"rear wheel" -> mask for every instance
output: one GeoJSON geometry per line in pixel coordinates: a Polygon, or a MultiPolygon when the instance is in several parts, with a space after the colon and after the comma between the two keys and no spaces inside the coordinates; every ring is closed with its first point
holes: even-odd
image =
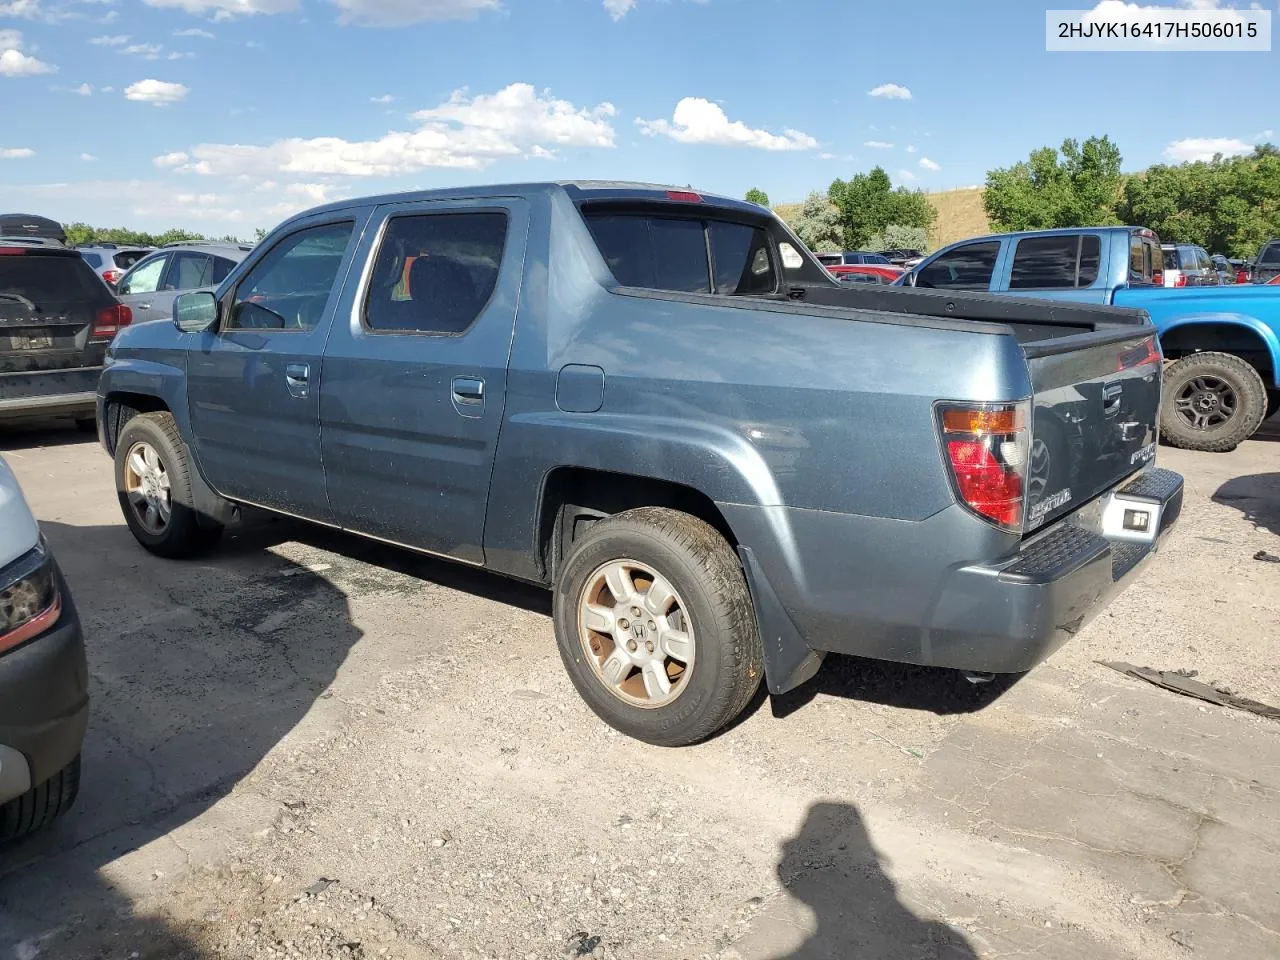
{"type": "Polygon", "coordinates": [[[684,745],[707,739],[739,715],[758,688],[763,674],[763,651],[745,578],[733,549],[713,527],[695,517],[665,508],[642,507],[600,521],[574,543],[562,566],[554,597],[555,630],[562,659],[574,685],[592,710],[612,727],[639,740],[662,746],[684,745]]]}
{"type": "Polygon", "coordinates": [[[1208,352],[1194,354],[1173,362],[1165,370],[1161,425],[1162,436],[1171,445],[1186,449],[1213,452],[1228,452],[1255,432],[1266,414],[1268,400],[1264,384],[1258,372],[1248,363],[1236,356],[1223,353],[1208,352]]]}
{"type": "Polygon", "coordinates": [[[127,524],[138,542],[150,552],[169,558],[186,558],[207,550],[219,539],[223,528],[207,518],[202,519],[194,509],[190,478],[193,467],[172,415],[167,412],[137,414],[121,430],[116,446],[116,481],[119,501],[127,524]]]}
{"type": "Polygon", "coordinates": [[[81,757],[77,755],[72,762],[44,783],[36,786],[26,793],[0,806],[0,844],[20,839],[44,827],[68,810],[73,804],[79,791],[81,757]]]}

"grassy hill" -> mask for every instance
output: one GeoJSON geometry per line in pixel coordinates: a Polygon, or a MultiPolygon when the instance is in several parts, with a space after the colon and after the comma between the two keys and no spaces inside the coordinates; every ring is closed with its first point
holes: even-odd
{"type": "MultiPolygon", "coordinates": [[[[928,198],[938,211],[938,217],[930,237],[932,249],[966,238],[991,232],[982,204],[983,188],[976,187],[929,193],[928,198]]],[[[789,222],[801,211],[802,203],[778,204],[772,208],[778,215],[789,222]]]]}

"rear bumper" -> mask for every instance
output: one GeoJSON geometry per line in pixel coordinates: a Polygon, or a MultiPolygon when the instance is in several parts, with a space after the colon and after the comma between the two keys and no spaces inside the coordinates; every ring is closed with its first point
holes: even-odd
{"type": "Polygon", "coordinates": [[[740,541],[765,646],[769,688],[778,694],[811,676],[822,653],[829,652],[979,672],[1018,673],[1031,669],[1078,632],[1131,579],[1179,517],[1183,493],[1182,477],[1168,470],[1150,470],[1025,543],[976,521],[957,506],[919,523],[771,508],[721,506],[740,541]],[[1159,507],[1159,524],[1150,543],[1137,543],[1104,537],[1099,529],[1103,505],[1116,496],[1159,507]],[[1001,558],[975,565],[973,556],[1001,558]]]}
{"type": "Polygon", "coordinates": [[[44,782],[70,763],[81,750],[88,718],[88,678],[82,627],[69,593],[62,583],[63,614],[54,629],[10,653],[0,656],[0,804],[44,782]]]}
{"type": "Polygon", "coordinates": [[[67,369],[41,370],[6,370],[0,373],[0,422],[55,416],[91,416],[95,408],[97,383],[102,371],[101,364],[67,369]]]}

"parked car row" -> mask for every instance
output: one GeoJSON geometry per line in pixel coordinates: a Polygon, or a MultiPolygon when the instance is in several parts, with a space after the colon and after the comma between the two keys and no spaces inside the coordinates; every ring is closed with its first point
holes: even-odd
{"type": "MultiPolygon", "coordinates": [[[[1253,434],[1264,420],[1280,412],[1280,290],[1257,284],[1227,287],[1193,284],[1194,288],[1168,288],[1168,272],[1190,264],[1178,250],[1175,268],[1170,268],[1170,244],[1162,244],[1152,231],[1134,227],[1102,227],[1001,234],[961,241],[933,253],[896,283],[917,288],[975,291],[1085,303],[1136,307],[1146,311],[1156,325],[1166,366],[1161,435],[1169,443],[1189,449],[1218,452],[1229,451],[1253,434]]],[[[1280,243],[1266,245],[1259,258],[1260,268],[1274,254],[1280,272],[1280,243]]]]}

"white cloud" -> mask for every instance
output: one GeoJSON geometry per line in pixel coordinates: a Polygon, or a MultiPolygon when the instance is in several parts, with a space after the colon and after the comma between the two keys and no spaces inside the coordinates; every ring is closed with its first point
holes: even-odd
{"type": "Polygon", "coordinates": [[[906,169],[902,169],[898,171],[897,175],[900,180],[907,181],[915,181],[917,178],[915,174],[910,170],[906,169]]]}
{"type": "Polygon", "coordinates": [[[89,39],[90,44],[102,46],[121,46],[127,43],[130,39],[130,35],[103,35],[89,39]]]}
{"type": "Polygon", "coordinates": [[[603,0],[603,6],[615,22],[621,19],[635,7],[635,0],[603,0]]]}
{"type": "Polygon", "coordinates": [[[941,166],[927,157],[921,157],[918,165],[922,168],[931,171],[936,172],[941,170],[941,166]]]}
{"type": "Polygon", "coordinates": [[[157,167],[164,169],[168,169],[178,167],[184,164],[190,159],[188,154],[181,151],[177,151],[158,156],[153,159],[153,164],[157,167]]]}
{"type": "Polygon", "coordinates": [[[0,148],[0,159],[26,159],[35,156],[35,151],[29,148],[0,148]]]}
{"type": "Polygon", "coordinates": [[[827,161],[837,159],[837,157],[834,153],[826,152],[816,154],[815,159],[827,161]]]}
{"type": "Polygon", "coordinates": [[[0,2],[0,17],[7,17],[34,20],[41,20],[46,18],[46,12],[42,9],[41,0],[8,0],[8,2],[0,2]]]}
{"type": "Polygon", "coordinates": [[[160,8],[177,8],[196,15],[212,15],[215,20],[227,20],[237,16],[291,12],[299,8],[299,0],[143,0],[149,6],[160,8]]]}
{"type": "Polygon", "coordinates": [[[331,0],[341,11],[339,22],[371,26],[396,26],[431,21],[470,19],[483,12],[501,9],[501,0],[331,0]]]}
{"type": "Polygon", "coordinates": [[[212,40],[216,38],[214,33],[200,28],[188,28],[173,32],[173,36],[181,38],[200,38],[212,40]]]}
{"type": "Polygon", "coordinates": [[[155,60],[159,58],[162,48],[162,44],[142,43],[140,44],[134,44],[123,48],[121,52],[126,55],[138,56],[144,59],[155,60]]]}
{"type": "Polygon", "coordinates": [[[378,96],[370,97],[370,102],[378,104],[389,104],[396,99],[394,95],[388,94],[378,96]]]}
{"type": "Polygon", "coordinates": [[[1150,5],[1120,0],[1101,0],[1081,18],[1084,23],[1128,22],[1141,24],[1161,22],[1171,10],[1221,11],[1228,19],[1236,20],[1242,19],[1235,12],[1235,6],[1222,0],[1180,0],[1175,4],[1150,5]]]}
{"type": "Polygon", "coordinates": [[[153,79],[145,79],[132,84],[125,89],[125,95],[127,99],[141,102],[149,102],[156,106],[163,106],[182,101],[188,94],[189,88],[179,83],[166,82],[153,79]]]}
{"type": "Polygon", "coordinates": [[[17,77],[52,73],[57,71],[57,67],[22,52],[22,35],[19,31],[10,29],[0,29],[0,76],[17,77]]]}
{"type": "Polygon", "coordinates": [[[1216,155],[1233,156],[1247,154],[1253,152],[1253,144],[1237,138],[1188,138],[1172,142],[1166,148],[1164,152],[1165,157],[1176,162],[1199,161],[1209,161],[1216,155]]]}
{"type": "Polygon", "coordinates": [[[91,96],[93,92],[93,87],[87,83],[82,83],[71,91],[82,96],[91,96]]]}
{"type": "Polygon", "coordinates": [[[876,140],[870,140],[866,141],[862,144],[868,148],[882,150],[894,148],[894,144],[888,142],[876,140]]]}
{"type": "Polygon", "coordinates": [[[893,83],[887,83],[875,87],[868,92],[868,96],[890,99],[894,99],[909,100],[913,98],[910,90],[904,86],[893,83]]]}
{"type": "Polygon", "coordinates": [[[81,153],[79,159],[84,162],[93,162],[98,159],[95,155],[85,152],[86,153],[81,153]]]}
{"type": "Polygon", "coordinates": [[[913,154],[917,152],[917,148],[913,145],[909,145],[905,147],[905,151],[909,154],[913,154]]]}
{"type": "Polygon", "coordinates": [[[780,134],[749,127],[740,121],[730,121],[721,106],[703,98],[685,97],[676,105],[672,119],[636,120],[643,133],[650,136],[663,135],[682,143],[739,146],[774,151],[815,149],[819,144],[814,138],[798,130],[786,129],[780,134]]]}
{"type": "Polygon", "coordinates": [[[617,114],[614,106],[608,102],[582,108],[524,83],[516,83],[494,93],[470,97],[463,91],[456,91],[445,104],[413,114],[420,126],[414,131],[392,131],[374,140],[350,141],[338,137],[288,138],[263,146],[236,144],[202,144],[188,149],[189,158],[171,164],[180,172],[209,175],[364,176],[391,176],[429,168],[482,169],[497,160],[549,156],[556,147],[613,148],[616,134],[610,120],[617,114]]]}
{"type": "Polygon", "coordinates": [[[164,58],[170,61],[173,61],[190,58],[194,58],[195,54],[191,52],[184,52],[172,51],[164,58]]]}

